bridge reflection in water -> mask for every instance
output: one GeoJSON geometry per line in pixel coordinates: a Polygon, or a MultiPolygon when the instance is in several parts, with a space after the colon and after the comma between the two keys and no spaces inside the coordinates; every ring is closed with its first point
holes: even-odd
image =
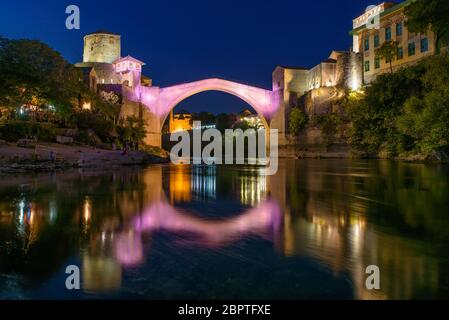
{"type": "MultiPolygon", "coordinates": [[[[414,298],[424,293],[427,297],[437,297],[442,294],[440,283],[447,278],[447,255],[437,250],[443,246],[437,242],[435,247],[420,238],[420,234],[401,231],[418,224],[420,212],[407,204],[398,202],[407,190],[416,198],[427,203],[432,199],[431,210],[438,213],[447,204],[443,194],[419,190],[410,186],[398,194],[394,194],[396,188],[388,185],[388,176],[394,174],[399,181],[405,171],[410,177],[410,167],[396,167],[386,163],[376,163],[373,167],[367,163],[287,161],[282,163],[276,176],[259,175],[257,168],[184,166],[153,167],[143,170],[98,174],[78,172],[57,176],[42,176],[37,179],[26,177],[14,180],[14,184],[3,181],[0,185],[0,192],[10,194],[0,202],[0,275],[12,270],[26,277],[33,276],[27,268],[41,263],[45,256],[53,256],[47,269],[39,271],[38,278],[42,280],[51,276],[53,271],[64,267],[71,252],[78,252],[82,264],[83,286],[85,294],[100,294],[117,292],[130,285],[125,274],[137,274],[153,263],[151,257],[160,253],[160,243],[170,250],[198,250],[219,255],[229,248],[238,248],[247,241],[270,243],[276,254],[285,259],[305,258],[325,268],[321,271],[350,284],[353,298],[362,299],[414,298]],[[369,291],[365,289],[365,267],[372,264],[378,265],[382,270],[381,291],[369,291]],[[79,231],[67,237],[56,231],[63,228],[79,231]],[[384,226],[389,219],[397,225],[384,226]],[[401,232],[394,230],[399,225],[401,232]]],[[[438,239],[440,226],[430,220],[442,221],[433,216],[425,225],[418,225],[422,233],[432,234],[438,239]]],[[[423,178],[435,177],[434,169],[424,167],[413,174],[421,189],[425,183],[423,178]]],[[[306,269],[289,269],[284,274],[304,273],[306,269]]],[[[276,262],[278,268],[286,267],[280,262],[276,262]]],[[[248,260],[248,268],[255,261],[248,260]]],[[[448,182],[438,179],[440,185],[448,182]]],[[[176,276],[182,279],[182,272],[176,276]]]]}

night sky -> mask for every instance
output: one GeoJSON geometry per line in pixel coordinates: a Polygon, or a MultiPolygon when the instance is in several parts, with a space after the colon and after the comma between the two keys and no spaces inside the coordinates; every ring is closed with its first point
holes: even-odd
{"type": "MultiPolygon", "coordinates": [[[[285,65],[311,67],[328,57],[331,50],[347,50],[353,44],[348,32],[352,27],[352,19],[361,14],[369,4],[378,4],[367,0],[348,0],[336,1],[326,0],[304,1],[277,0],[273,1],[256,0],[157,0],[126,1],[110,0],[73,0],[69,1],[1,0],[0,5],[0,35],[9,38],[25,38],[41,40],[63,54],[68,61],[74,63],[82,60],[83,35],[101,29],[105,29],[122,35],[122,57],[129,54],[147,63],[143,72],[153,79],[154,85],[162,87],[212,77],[219,77],[271,89],[271,74],[276,65],[285,65]],[[71,4],[79,5],[81,12],[81,30],[66,30],[65,25],[65,8],[71,4]]],[[[184,101],[177,109],[186,108],[192,111],[208,110],[215,113],[240,111],[247,105],[237,98],[224,93],[207,92],[198,94],[184,101]]]]}

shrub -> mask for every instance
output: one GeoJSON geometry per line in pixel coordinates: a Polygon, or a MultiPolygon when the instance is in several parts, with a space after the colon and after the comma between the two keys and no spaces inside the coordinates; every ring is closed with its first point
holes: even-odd
{"type": "MultiPolygon", "coordinates": [[[[90,112],[81,112],[79,113],[75,113],[72,117],[72,121],[77,128],[82,129],[89,129],[93,130],[98,137],[104,142],[111,142],[111,133],[115,126],[112,120],[105,119],[104,117],[90,112]]],[[[83,141],[82,137],[79,138],[83,141]]]]}
{"type": "Polygon", "coordinates": [[[1,125],[0,126],[0,137],[5,140],[11,142],[15,142],[20,139],[24,139],[31,136],[36,137],[40,141],[51,142],[55,141],[57,133],[56,132],[56,128],[51,124],[45,123],[41,123],[30,121],[24,121],[14,120],[12,121],[8,121],[1,125]]]}
{"type": "Polygon", "coordinates": [[[306,114],[297,108],[293,108],[290,113],[289,116],[289,123],[288,121],[289,128],[289,132],[294,135],[298,135],[306,126],[308,121],[308,118],[306,114]]]}

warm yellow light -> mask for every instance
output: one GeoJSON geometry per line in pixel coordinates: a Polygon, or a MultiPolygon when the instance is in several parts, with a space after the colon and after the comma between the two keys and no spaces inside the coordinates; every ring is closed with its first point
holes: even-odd
{"type": "Polygon", "coordinates": [[[90,222],[92,210],[91,201],[90,199],[85,199],[83,206],[83,215],[84,221],[87,225],[90,222]]]}
{"type": "Polygon", "coordinates": [[[360,89],[360,82],[357,76],[358,75],[353,75],[350,83],[350,87],[352,91],[356,91],[360,89]]]}
{"type": "Polygon", "coordinates": [[[91,104],[90,102],[86,102],[82,105],[82,109],[85,110],[91,110],[91,104]]]}

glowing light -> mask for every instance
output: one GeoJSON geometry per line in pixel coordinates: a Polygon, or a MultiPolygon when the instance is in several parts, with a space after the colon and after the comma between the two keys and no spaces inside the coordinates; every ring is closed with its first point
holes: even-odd
{"type": "Polygon", "coordinates": [[[19,206],[19,220],[20,224],[23,224],[24,220],[24,215],[25,203],[22,199],[22,201],[20,201],[19,206]]]}
{"type": "Polygon", "coordinates": [[[132,230],[126,233],[122,233],[119,237],[115,245],[115,251],[117,260],[123,265],[127,266],[131,266],[138,265],[143,262],[144,258],[143,251],[143,246],[141,237],[140,233],[135,233],[132,230]]]}
{"type": "Polygon", "coordinates": [[[83,209],[83,216],[84,222],[86,225],[90,222],[91,218],[91,214],[92,210],[91,200],[87,198],[87,199],[84,200],[83,209]]]}
{"type": "Polygon", "coordinates": [[[353,75],[351,80],[350,83],[350,89],[354,91],[356,91],[360,89],[360,81],[356,75],[353,75]]]}
{"type": "Polygon", "coordinates": [[[240,98],[249,104],[260,114],[267,118],[274,114],[279,108],[278,97],[273,95],[272,91],[246,85],[234,82],[216,78],[203,80],[164,88],[148,87],[142,87],[142,97],[141,102],[145,104],[151,111],[163,118],[167,116],[174,107],[182,101],[195,94],[206,91],[220,91],[225,92],[240,98]]]}
{"type": "Polygon", "coordinates": [[[89,102],[85,102],[84,104],[83,102],[82,109],[85,110],[89,110],[90,112],[91,108],[91,103],[89,102]]]}

